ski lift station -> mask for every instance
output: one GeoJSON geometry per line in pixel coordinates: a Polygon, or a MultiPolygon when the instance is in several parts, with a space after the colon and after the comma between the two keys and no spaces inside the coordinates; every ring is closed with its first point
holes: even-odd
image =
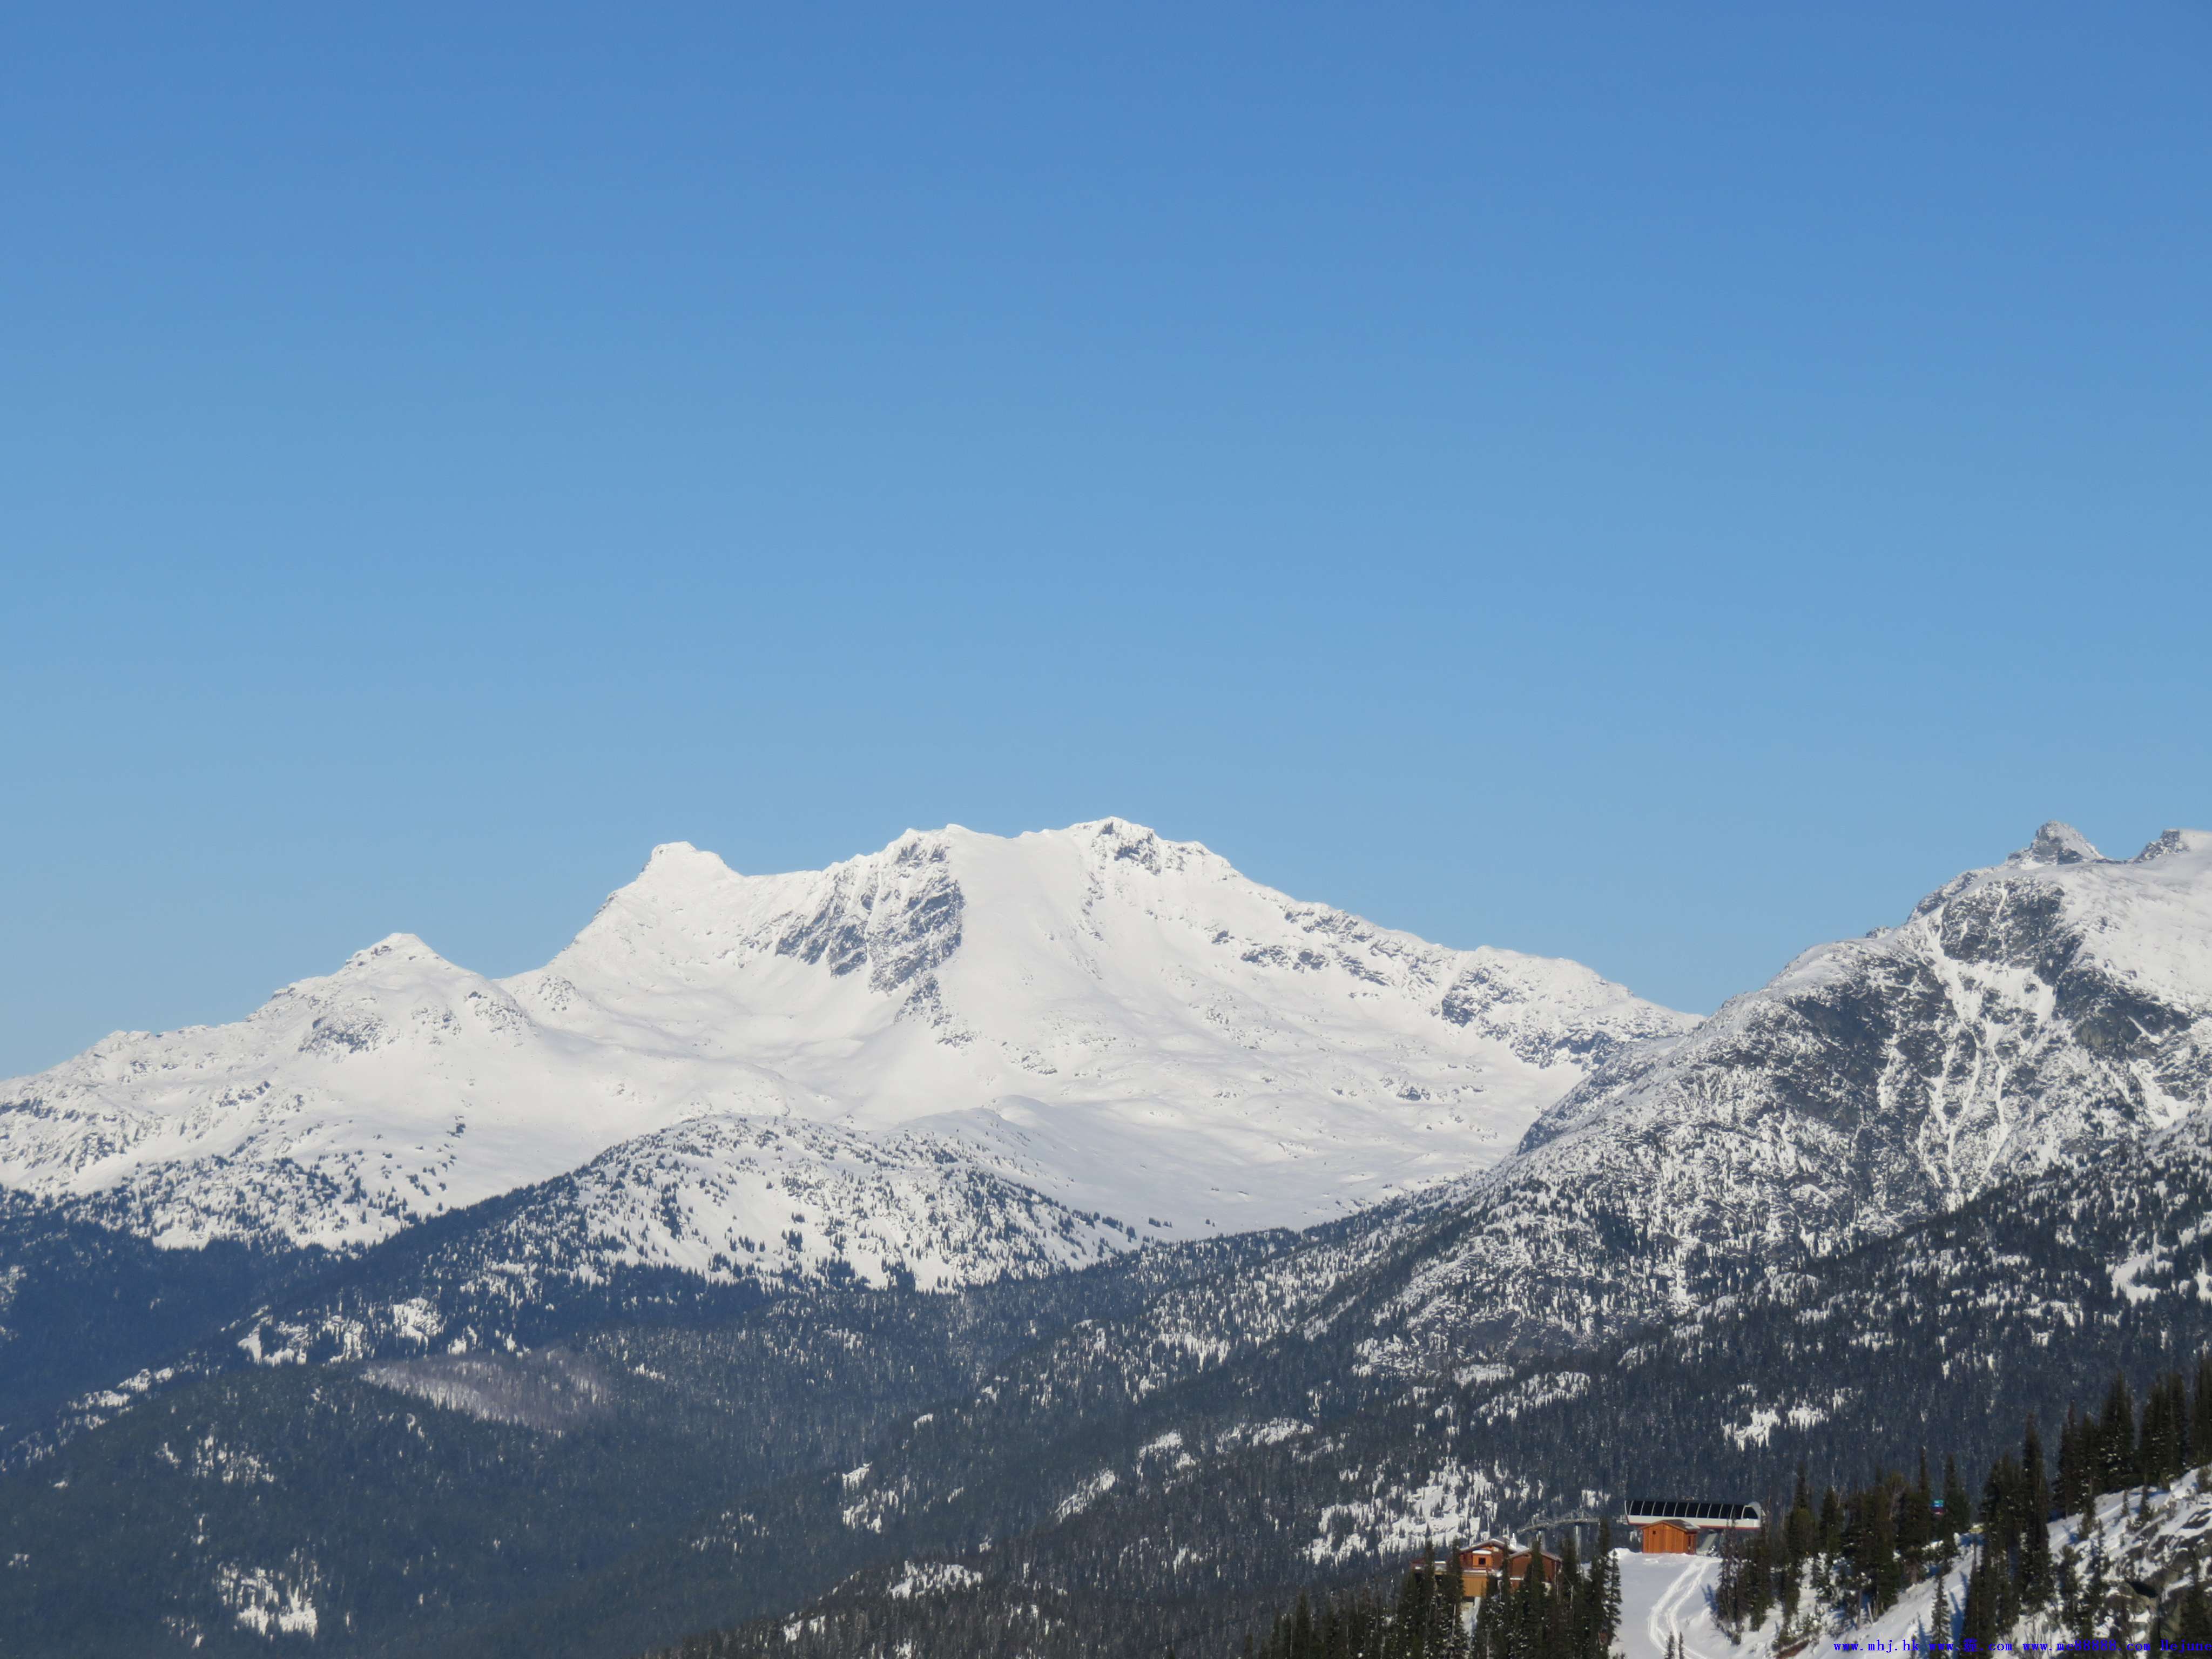
{"type": "Polygon", "coordinates": [[[1763,1523],[1763,1512],[1759,1504],[1672,1498],[1631,1497],[1624,1519],[1636,1532],[1640,1549],[1646,1554],[1698,1553],[1710,1540],[1716,1543],[1722,1535],[1733,1532],[1756,1532],[1763,1523]]]}

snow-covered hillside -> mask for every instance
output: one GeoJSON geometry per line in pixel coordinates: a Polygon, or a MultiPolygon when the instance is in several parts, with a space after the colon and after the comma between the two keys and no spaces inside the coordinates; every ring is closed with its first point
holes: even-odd
{"type": "MultiPolygon", "coordinates": [[[[664,847],[546,968],[495,982],[457,966],[404,933],[361,951],[333,975],[287,987],[242,1023],[165,1033],[119,1033],[49,1073],[0,1085],[0,1184],[68,1201],[169,1243],[237,1235],[348,1246],[389,1236],[413,1221],[577,1169],[615,1147],[697,1120],[805,1119],[822,1132],[777,1141],[777,1158],[827,1191],[842,1170],[896,1168],[916,1215],[979,1171],[1048,1200],[1011,1221],[1038,1260],[1113,1242],[1310,1222],[1490,1165],[1596,1061],[1691,1024],[1574,964],[1495,950],[1450,951],[1256,885],[1206,848],[1112,820],[1005,839],[956,829],[915,834],[824,871],[748,878],[685,843],[664,847]]],[[[599,1223],[679,1263],[699,1237],[774,1240],[798,1225],[777,1182],[646,1182],[629,1227],[615,1172],[670,1163],[641,1147],[639,1164],[599,1166],[599,1223]],[[671,1201],[702,1224],[649,1225],[671,1201]]],[[[876,1259],[927,1256],[969,1224],[930,1222],[872,1252],[876,1259]]],[[[803,1233],[826,1238],[836,1222],[814,1216],[803,1233]]]]}
{"type": "MultiPolygon", "coordinates": [[[[1969,1538],[1952,1566],[1904,1589],[1894,1606],[1860,1620],[1844,1616],[1809,1596],[1796,1624],[1787,1626],[1778,1607],[1760,1623],[1732,1635],[1716,1616],[1712,1601],[1723,1564],[1714,1556],[1617,1554],[1622,1571],[1622,1616],[1614,1647],[1626,1659],[1668,1659],[1670,1639],[1680,1638],[1684,1659],[1767,1659],[1778,1650],[1805,1651],[1810,1659],[1826,1659],[1836,1653],[1957,1651],[1968,1579],[1979,1557],[1978,1540],[1969,1538]]],[[[2201,1470],[2166,1486],[2098,1498],[2094,1526],[2084,1532],[2078,1515],[2051,1521],[2048,1528],[2051,1559],[2058,1561],[2070,1550],[2081,1616],[2099,1641],[2148,1639],[2154,1608],[2163,1604],[2171,1617],[2174,1591],[2200,1573],[2212,1548],[2212,1493],[2201,1470]]],[[[2063,1651],[2081,1638],[2067,1628],[2064,1606],[2056,1601],[2026,1614],[2008,1638],[2020,1651],[2063,1651]]]]}
{"type": "Polygon", "coordinates": [[[1578,1333],[1698,1306],[1749,1265],[1848,1247],[1962,1204],[2002,1179],[2076,1167],[2172,1130],[2212,1110],[2212,833],[2169,830],[2130,860],[2106,860],[2069,826],[2051,824],[2000,866],[1965,873],[1922,901],[1901,926],[1806,951],[1766,987],[1733,1000],[1680,1043],[1626,1053],[1566,1096],[1532,1128],[1517,1157],[1471,1184],[1467,1233],[1413,1275],[1400,1305],[1426,1313],[1451,1305],[1518,1341],[1545,1328],[1578,1333]]]}
{"type": "Polygon", "coordinates": [[[1768,1245],[1807,1237],[1843,1243],[1962,1202],[2003,1176],[2033,1173],[2168,1127],[2212,1103],[2212,833],[2169,830],[2130,861],[2107,860],[2069,826],[2050,823],[2000,866],[1965,873],[1922,901],[1901,927],[1807,951],[1764,988],[1734,1000],[1672,1051],[1644,1056],[1565,1097],[1529,1133],[1530,1170],[1634,1170],[1649,1203],[1685,1245],[1749,1222],[1768,1245]]]}

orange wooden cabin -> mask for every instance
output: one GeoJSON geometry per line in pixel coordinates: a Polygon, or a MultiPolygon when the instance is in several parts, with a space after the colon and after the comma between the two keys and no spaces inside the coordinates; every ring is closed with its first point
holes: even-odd
{"type": "Polygon", "coordinates": [[[1706,1534],[1757,1531],[1763,1525],[1763,1511],[1758,1504],[1696,1499],[1631,1498],[1626,1518],[1637,1534],[1644,1553],[1697,1553],[1706,1534]]]}
{"type": "MultiPolygon", "coordinates": [[[[1455,1565],[1462,1576],[1462,1593],[1467,1599],[1479,1599],[1500,1588],[1519,1588],[1528,1574],[1533,1553],[1528,1548],[1515,1548],[1508,1540],[1492,1539],[1457,1551],[1455,1565]]],[[[1556,1583],[1562,1564],[1561,1557],[1546,1551],[1541,1555],[1542,1582],[1547,1585],[1556,1583]]]]}

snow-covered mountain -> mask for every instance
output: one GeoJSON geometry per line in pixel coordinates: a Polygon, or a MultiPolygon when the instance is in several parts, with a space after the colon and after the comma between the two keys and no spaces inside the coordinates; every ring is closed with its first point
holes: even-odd
{"type": "Polygon", "coordinates": [[[747,877],[684,842],[664,847],[547,967],[498,981],[469,972],[404,933],[360,951],[333,975],[289,985],[237,1024],[118,1035],[50,1072],[0,1085],[0,1182],[176,1244],[232,1235],[347,1246],[592,1163],[593,1225],[645,1261],[729,1257],[726,1242],[884,1232],[859,1253],[878,1264],[956,1256],[982,1179],[1025,1189],[1021,1200],[990,1208],[1025,1239],[1008,1260],[1084,1259],[1114,1243],[1313,1221],[1491,1165],[1596,1062],[1692,1024],[1572,963],[1490,949],[1454,951],[1261,887],[1204,848],[1113,820],[1005,839],[950,827],[817,872],[747,877]],[[791,1201],[793,1187],[872,1196],[866,1218],[791,1201]],[[774,1138],[775,1176],[762,1174],[762,1120],[812,1126],[774,1138]]]}
{"type": "MultiPolygon", "coordinates": [[[[2054,824],[2012,859],[1948,883],[1894,928],[1815,950],[1692,1030],[1563,965],[1443,951],[1255,889],[1206,854],[1109,823],[1003,842],[948,830],[818,874],[746,879],[684,848],[665,852],[548,968],[495,986],[398,940],[229,1029],[126,1042],[0,1094],[9,1178],[171,1237],[299,1215],[395,1235],[339,1262],[285,1252],[206,1251],[200,1325],[182,1335],[138,1314],[196,1286],[182,1261],[26,1201],[0,1286],[7,1432],[11,1607],[82,1607],[116,1651],[231,1632],[277,1603],[236,1588],[271,1585],[384,1647],[461,1654],[544,1600],[546,1568],[616,1528],[692,1599],[660,1601],[619,1573],[544,1616],[579,1656],[745,1620],[717,1651],[783,1651],[800,1624],[836,1652],[970,1653],[1018,1627],[1134,1654],[1287,1603],[1312,1574],[1395,1573],[1425,1540],[1601,1505],[1632,1489],[1768,1492],[1799,1462],[1856,1474],[1943,1443],[1968,1467],[2125,1368],[2137,1376],[2197,1352],[2212,1329],[2212,836],[2173,831],[2123,862],[2054,824]],[[1123,1250],[1137,1237],[1346,1205],[1453,1169],[1474,1171],[1312,1228],[1123,1250]],[[80,1307],[140,1320],[86,1360],[37,1340],[80,1307]],[[616,1640],[568,1621],[590,1607],[663,1622],[616,1640]],[[406,1224],[461,1197],[560,1167],[465,1215],[406,1224]],[[842,1279],[906,1280],[958,1295],[845,1294],[842,1279]],[[393,1563],[432,1599],[386,1607],[393,1563]],[[396,1519],[362,1554],[361,1505],[396,1519]],[[116,1575],[158,1587],[126,1605],[105,1593],[116,1575]]],[[[1651,1585],[1638,1627],[1698,1639],[1674,1579],[1651,1585]]]]}
{"type": "Polygon", "coordinates": [[[1592,1329],[1698,1304],[1758,1264],[1844,1248],[1962,1204],[2001,1180],[2090,1164],[2212,1111],[2212,833],[2170,830],[2127,861],[2106,859],[2069,826],[2052,823],[2001,865],[1964,873],[1920,902],[1903,925],[1806,951],[1765,987],[1733,1000],[1680,1043],[1623,1054],[1565,1097],[1531,1128],[1517,1157],[1472,1184],[1462,1237],[1432,1255],[1404,1291],[1406,1307],[1455,1304],[1501,1335],[1592,1329]]]}

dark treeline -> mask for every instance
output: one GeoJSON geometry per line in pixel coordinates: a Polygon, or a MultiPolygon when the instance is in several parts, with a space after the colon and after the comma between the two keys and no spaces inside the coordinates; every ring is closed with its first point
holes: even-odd
{"type": "Polygon", "coordinates": [[[2057,1498],[2066,1512],[2084,1512],[2094,1494],[2168,1482],[2189,1468],[2212,1462],[2212,1353],[2199,1358],[2196,1370],[2193,1398],[2179,1371],[2169,1372],[2154,1381],[2146,1397],[2138,1429],[2133,1395],[2124,1375],[2115,1376],[2100,1413],[2094,1418],[2070,1408],[2061,1431],[2057,1457],[2057,1498]]]}
{"type": "Polygon", "coordinates": [[[1262,1641],[1246,1638],[1245,1659],[1606,1659],[1621,1612],[1620,1577],[1608,1522],[1601,1527],[1596,1558],[1586,1567],[1579,1561],[1571,1533],[1565,1540],[1554,1581],[1535,1565],[1544,1558],[1540,1535],[1531,1549],[1531,1566],[1517,1586],[1501,1585],[1475,1603],[1475,1616],[1469,1621],[1455,1548],[1440,1557],[1434,1548],[1401,1579],[1395,1601],[1366,1587],[1327,1598],[1317,1609],[1304,1594],[1262,1641]]]}
{"type": "MultiPolygon", "coordinates": [[[[1455,1211],[1358,1266],[1358,1220],[1293,1241],[1241,1237],[947,1297],[853,1290],[737,1306],[685,1274],[625,1271],[595,1286],[562,1278],[569,1234],[525,1237],[510,1207],[409,1232],[295,1294],[207,1269],[223,1293],[166,1278],[110,1309],[139,1340],[177,1297],[200,1293],[325,1343],[420,1297],[471,1328],[477,1355],[560,1346],[590,1360],[607,1385],[605,1411],[554,1436],[483,1420],[372,1384],[350,1365],[251,1368],[230,1336],[223,1375],[181,1380],[0,1485],[0,1650],[59,1659],[190,1650],[242,1659],[269,1639],[237,1620],[224,1574],[241,1562],[313,1583],[322,1650],[417,1659],[594,1659],[652,1648],[750,1659],[959,1659],[1016,1646],[1042,1659],[1157,1659],[1168,1650],[1224,1656],[1308,1593],[1369,1582],[1393,1606],[1406,1553],[1387,1541],[1398,1504],[1439,1477],[1485,1494],[1486,1527],[1527,1524],[1550,1492],[1638,1488],[1784,1498],[1800,1460],[1815,1492],[1949,1449],[1973,1484],[2036,1414],[2054,1448],[2070,1401],[2098,1403],[2117,1366],[2147,1399],[2156,1373],[2212,1341],[2212,1304],[2194,1294],[2212,1242],[2175,1235],[2172,1218],[2212,1209],[2212,1151],[2102,1161],[2022,1184],[1845,1254],[1753,1269],[1688,1320],[1632,1332],[1589,1309],[1589,1345],[1527,1352],[1504,1377],[1461,1361],[1506,1352],[1541,1310],[1516,1291],[1466,1328],[1408,1315],[1405,1275],[1466,1246],[1486,1223],[1455,1211]],[[1443,1371],[1370,1367],[1362,1355],[1379,1330],[1433,1338],[1443,1371]],[[185,1449],[206,1444],[274,1480],[213,1480],[185,1449]],[[1331,1319],[1278,1328],[1282,1309],[1326,1285],[1331,1319]],[[550,1299],[516,1296],[500,1261],[543,1266],[550,1299]],[[2110,1267],[2162,1240],[2123,1294],[2110,1267]],[[1062,1507],[1105,1469],[1115,1485],[1086,1508],[1062,1507]],[[1304,1432],[1254,1444],[1249,1427],[1281,1420],[1304,1432]],[[1220,1358],[1193,1358],[1217,1326],[1231,1344],[1220,1358]],[[1194,1461],[1150,1454],[1172,1433],[1194,1461]],[[1778,1411],[1765,1440],[1744,1431],[1778,1411]]],[[[58,1312],[0,1355],[0,1395],[42,1353],[62,1358],[70,1304],[110,1269],[57,1237],[15,1294],[58,1312]]],[[[1560,1294],[1582,1298],[1644,1271],[1632,1239],[1593,1212],[1590,1255],[1560,1294]]],[[[13,1397],[114,1379],[160,1356],[139,1343],[13,1397]]]]}
{"type": "Polygon", "coordinates": [[[1802,1465],[1790,1504],[1778,1513],[1770,1508],[1759,1531],[1728,1539],[1714,1602],[1717,1617],[1732,1632],[1759,1625],[1778,1604],[1786,1626],[1797,1623],[1808,1575],[1819,1601],[1852,1614],[1886,1611],[1907,1585],[1955,1559],[1958,1538],[1972,1522],[1972,1506],[1953,1458],[1946,1457],[1941,1491],[1936,1490],[1924,1451],[1913,1477],[1884,1472],[1862,1487],[1841,1492],[1830,1485],[1815,1503],[1802,1465]]]}
{"type": "MultiPolygon", "coordinates": [[[[1727,1536],[1712,1605],[1719,1622],[1735,1638],[1781,1611],[1782,1642],[1812,1634],[1811,1613],[1861,1620],[1889,1610],[1909,1586],[1955,1565],[1967,1535],[1978,1537],[1959,1634],[1986,1652],[2028,1613],[2054,1613],[2072,1641],[2128,1640],[2128,1616],[2100,1551],[2051,1553],[2050,1522],[2078,1515],[2082,1534],[2093,1533],[2099,1495],[2161,1486],[2212,1461],[2212,1353],[2198,1358],[2192,1383],[2178,1370],[2154,1378],[2139,1411],[2125,1375],[2116,1375],[2097,1413],[2069,1407],[2059,1434],[2055,1480],[2039,1424],[2029,1419],[2018,1451],[2002,1452],[1986,1472],[1978,1504],[1948,1455],[1938,1485],[1923,1449],[1912,1474],[1885,1470],[1856,1489],[1826,1486],[1816,1500],[1802,1463],[1788,1506],[1768,1506],[1759,1530],[1727,1536]]],[[[1440,1565],[1435,1552],[1404,1576],[1395,1600],[1365,1586],[1314,1602],[1303,1594],[1262,1640],[1246,1639],[1246,1659],[1605,1659],[1620,1620],[1620,1585],[1608,1522],[1601,1532],[1598,1558],[1584,1570],[1569,1537],[1557,1586],[1547,1589],[1539,1572],[1483,1600],[1474,1620],[1465,1618],[1459,1574],[1440,1565]]],[[[2212,1606],[2199,1582],[2181,1595],[2168,1639],[2212,1644],[2212,1606]]]]}
{"type": "MultiPolygon", "coordinates": [[[[2155,1378],[2140,1418],[2125,1375],[2116,1375],[2097,1415],[2070,1406],[2059,1435],[2056,1486],[2039,1423],[2030,1417],[2018,1452],[2003,1451],[1986,1471],[1978,1509],[1948,1455],[1940,1494],[1934,1489],[1924,1450],[1914,1476],[1884,1471],[1864,1486],[1842,1494],[1831,1486],[1814,1506],[1802,1467],[1790,1508],[1727,1554],[1715,1599],[1716,1613],[1731,1632],[1760,1625],[1778,1601],[1786,1627],[1796,1624],[1808,1576],[1823,1603],[1850,1619],[1886,1612],[1908,1586],[1956,1561],[1960,1537],[1977,1530],[1980,1547],[1969,1575],[1959,1635],[1985,1651],[2027,1614],[2055,1613],[2072,1640],[2125,1639],[2126,1608],[2117,1606],[2100,1551],[2084,1559],[2071,1544],[2054,1560],[2049,1524],[2063,1515],[2079,1515],[2081,1535],[2094,1533],[2098,1495],[2162,1486],[2212,1459],[2212,1354],[2197,1360],[2193,1390],[2179,1370],[2155,1378]]],[[[2199,1588],[2183,1596],[2179,1618],[2188,1639],[2212,1641],[2212,1617],[2199,1588]]]]}

